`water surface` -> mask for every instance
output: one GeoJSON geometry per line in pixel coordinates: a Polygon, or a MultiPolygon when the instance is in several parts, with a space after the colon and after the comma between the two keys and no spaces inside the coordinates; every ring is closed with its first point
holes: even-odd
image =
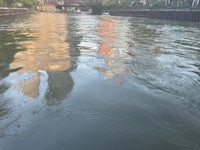
{"type": "Polygon", "coordinates": [[[40,13],[36,14],[6,18],[0,17],[0,150],[54,150],[103,149],[107,150],[128,149],[154,150],[158,149],[167,150],[200,150],[200,100],[199,96],[200,90],[200,28],[199,23],[181,22],[140,18],[95,16],[84,14],[67,14],[40,13]]]}

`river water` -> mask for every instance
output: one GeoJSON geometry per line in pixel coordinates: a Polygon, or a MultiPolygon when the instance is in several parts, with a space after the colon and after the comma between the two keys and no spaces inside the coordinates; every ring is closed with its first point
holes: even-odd
{"type": "Polygon", "coordinates": [[[35,14],[0,18],[0,150],[118,150],[200,150],[200,27],[199,23],[137,18],[96,16],[85,14],[39,13],[35,14]]]}

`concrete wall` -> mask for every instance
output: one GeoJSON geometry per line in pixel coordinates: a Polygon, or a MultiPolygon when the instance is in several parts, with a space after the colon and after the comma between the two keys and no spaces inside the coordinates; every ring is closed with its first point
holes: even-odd
{"type": "Polygon", "coordinates": [[[110,14],[113,15],[120,16],[124,16],[141,17],[152,18],[165,19],[178,20],[191,21],[200,22],[200,11],[188,11],[164,10],[147,10],[141,11],[137,10],[139,11],[111,11],[110,14]]]}

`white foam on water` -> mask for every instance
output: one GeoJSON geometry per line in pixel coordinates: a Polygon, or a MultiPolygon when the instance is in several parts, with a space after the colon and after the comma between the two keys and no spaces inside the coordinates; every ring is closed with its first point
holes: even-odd
{"type": "Polygon", "coordinates": [[[39,87],[39,96],[36,98],[32,98],[27,96],[23,93],[21,89],[20,84],[22,81],[31,79],[35,74],[36,73],[27,73],[21,74],[13,73],[6,77],[3,82],[10,85],[10,87],[6,92],[2,94],[1,99],[2,97],[3,101],[8,101],[8,106],[7,106],[10,110],[10,112],[1,120],[0,121],[0,136],[12,135],[19,134],[29,126],[30,126],[33,120],[38,118],[42,116],[45,112],[46,108],[45,101],[45,93],[47,92],[48,88],[48,77],[49,79],[47,72],[43,70],[38,70],[39,74],[40,74],[39,78],[40,82],[39,87]]]}

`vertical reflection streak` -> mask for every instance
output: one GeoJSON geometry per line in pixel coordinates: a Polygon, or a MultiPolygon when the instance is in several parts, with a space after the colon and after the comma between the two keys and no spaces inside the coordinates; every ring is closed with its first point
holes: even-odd
{"type": "Polygon", "coordinates": [[[105,73],[105,79],[109,79],[112,78],[117,75],[122,74],[127,72],[124,62],[120,62],[125,60],[124,59],[125,57],[126,59],[128,55],[126,54],[127,48],[125,40],[126,36],[120,34],[126,34],[126,29],[127,28],[122,28],[125,29],[125,30],[121,31],[117,31],[121,29],[119,22],[114,18],[108,17],[103,17],[101,18],[99,36],[101,37],[101,41],[98,43],[100,44],[99,53],[100,54],[104,57],[104,59],[108,66],[107,68],[97,67],[97,71],[98,70],[105,73]]]}

